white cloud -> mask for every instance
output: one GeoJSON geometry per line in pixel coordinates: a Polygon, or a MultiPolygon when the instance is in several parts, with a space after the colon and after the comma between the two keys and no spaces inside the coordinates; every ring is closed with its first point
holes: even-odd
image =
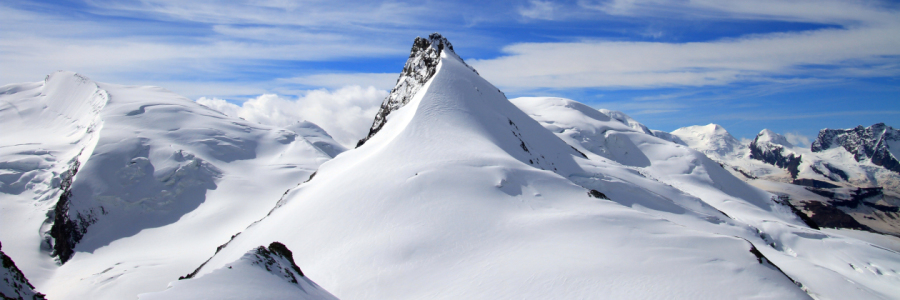
{"type": "Polygon", "coordinates": [[[803,135],[798,132],[788,132],[784,134],[785,137],[791,144],[802,147],[806,147],[810,145],[811,138],[807,136],[803,135]]]}
{"type": "Polygon", "coordinates": [[[519,7],[518,11],[520,15],[526,18],[534,19],[547,20],[553,20],[554,16],[555,4],[549,1],[530,0],[528,6],[519,7]]]}
{"type": "Polygon", "coordinates": [[[372,86],[379,89],[389,90],[395,86],[399,74],[395,73],[326,73],[324,74],[318,74],[282,79],[281,81],[289,83],[293,83],[311,86],[319,86],[329,88],[337,88],[349,85],[372,86]]]}
{"type": "MultiPolygon", "coordinates": [[[[492,59],[470,60],[483,76],[504,89],[521,90],[540,88],[646,88],[688,86],[714,86],[740,82],[781,81],[796,78],[834,78],[900,75],[900,11],[877,6],[878,2],[842,1],[838,0],[756,1],[725,1],[613,0],[599,2],[581,1],[579,9],[588,8],[608,14],[622,15],[634,18],[668,18],[691,19],[703,18],[776,20],[817,23],[834,27],[815,30],[749,35],[739,37],[687,43],[586,40],[575,42],[513,44],[502,49],[507,55],[492,59]]],[[[574,13],[562,13],[569,16],[582,17],[574,13]]]]}
{"type": "Polygon", "coordinates": [[[694,0],[690,1],[676,0],[579,0],[577,9],[585,9],[599,11],[607,14],[640,17],[672,17],[696,19],[748,19],[793,21],[853,25],[861,23],[890,22],[896,18],[896,14],[889,9],[887,2],[872,0],[857,1],[853,0],[759,0],[752,1],[738,0],[694,0]]]}
{"type": "MultiPolygon", "coordinates": [[[[415,5],[397,1],[342,1],[339,6],[330,1],[248,1],[204,0],[183,1],[179,0],[151,0],[131,1],[109,0],[88,0],[87,3],[93,7],[95,13],[122,16],[139,16],[143,18],[149,17],[165,20],[175,19],[201,23],[222,24],[256,24],[279,25],[316,26],[327,24],[333,27],[382,25],[389,24],[401,25],[414,23],[419,18],[424,17],[429,9],[422,5],[415,5]]],[[[366,28],[357,27],[360,31],[366,28]]]]}
{"type": "Polygon", "coordinates": [[[327,131],[336,141],[349,148],[355,147],[358,140],[365,136],[382,101],[387,95],[386,91],[377,89],[373,87],[363,88],[359,86],[348,86],[332,91],[322,89],[309,91],[296,99],[289,99],[273,94],[265,94],[237,105],[218,98],[199,98],[197,102],[222,112],[227,115],[244,118],[249,121],[276,126],[287,126],[302,120],[313,122],[327,131]]]}
{"type": "MultiPolygon", "coordinates": [[[[147,82],[157,78],[202,78],[215,81],[214,75],[225,77],[232,74],[271,69],[270,65],[279,61],[331,61],[349,58],[389,57],[407,54],[409,43],[418,31],[412,28],[395,26],[399,22],[422,23],[425,18],[424,8],[390,2],[370,4],[337,5],[326,3],[293,3],[274,1],[253,1],[243,4],[201,1],[91,1],[88,9],[92,14],[124,16],[129,18],[75,18],[70,15],[54,14],[51,9],[31,11],[16,7],[11,3],[0,3],[0,84],[39,80],[55,70],[68,70],[83,73],[99,79],[114,78],[108,81],[119,82],[126,76],[142,76],[147,82]]],[[[263,74],[265,81],[284,75],[263,74]]]]}
{"type": "MultiPolygon", "coordinates": [[[[681,43],[600,41],[561,43],[530,43],[516,44],[503,49],[509,55],[493,59],[469,61],[485,78],[502,87],[515,89],[530,88],[630,87],[644,88],[678,86],[700,86],[723,85],[740,81],[767,81],[774,76],[817,76],[840,73],[839,71],[824,72],[807,67],[814,66],[855,69],[867,64],[871,69],[896,65],[900,49],[900,21],[889,27],[872,27],[853,29],[826,29],[803,32],[770,34],[703,42],[681,43]]],[[[899,71],[896,67],[881,68],[880,75],[887,71],[899,71]]]]}

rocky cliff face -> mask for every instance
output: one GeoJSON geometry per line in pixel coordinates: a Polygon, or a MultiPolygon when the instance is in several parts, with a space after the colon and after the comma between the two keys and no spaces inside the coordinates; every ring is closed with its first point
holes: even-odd
{"type": "Polygon", "coordinates": [[[789,149],[793,147],[783,136],[764,128],[749,145],[750,151],[750,158],[762,161],[769,164],[782,168],[787,169],[792,178],[797,178],[799,172],[798,168],[801,161],[801,155],[795,153],[789,149]]]}
{"type": "Polygon", "coordinates": [[[0,298],[5,299],[45,299],[44,295],[35,291],[33,286],[18,268],[10,257],[1,251],[0,252],[0,262],[2,262],[2,268],[0,268],[0,298]]]}
{"type": "Polygon", "coordinates": [[[900,162],[897,157],[900,152],[900,130],[893,128],[882,123],[878,123],[868,127],[859,126],[851,129],[825,129],[821,130],[817,138],[810,148],[814,152],[819,152],[838,147],[842,147],[852,154],[857,161],[869,160],[874,164],[895,172],[900,173],[900,162]]]}
{"type": "Polygon", "coordinates": [[[387,120],[387,116],[392,112],[404,106],[435,73],[443,50],[454,54],[452,44],[445,38],[437,33],[433,33],[426,38],[417,37],[414,41],[409,57],[394,88],[382,104],[376,116],[367,136],[358,142],[357,147],[362,145],[382,128],[387,120]]]}

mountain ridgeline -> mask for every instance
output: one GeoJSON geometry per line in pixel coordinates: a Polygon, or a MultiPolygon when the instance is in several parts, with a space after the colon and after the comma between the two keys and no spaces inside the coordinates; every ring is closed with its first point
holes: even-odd
{"type": "Polygon", "coordinates": [[[4,266],[9,284],[0,286],[4,298],[39,298],[42,292],[52,299],[423,299],[886,299],[900,296],[900,248],[872,237],[867,243],[826,227],[851,228],[883,233],[900,227],[899,203],[891,187],[898,174],[883,167],[898,147],[886,128],[828,134],[818,152],[797,147],[768,129],[746,146],[716,124],[683,128],[669,133],[654,131],[621,112],[594,108],[573,100],[549,97],[509,98],[458,57],[448,39],[436,33],[415,40],[398,80],[355,149],[345,149],[314,123],[301,122],[285,127],[258,124],[221,112],[157,87],[136,87],[94,82],[79,74],[58,71],[42,82],[0,86],[0,203],[4,266]]]}
{"type": "Polygon", "coordinates": [[[897,160],[900,153],[900,129],[896,129],[883,123],[878,123],[868,127],[859,126],[851,129],[825,129],[821,130],[818,136],[811,146],[812,152],[820,152],[837,147],[842,147],[847,151],[853,154],[854,159],[859,162],[867,160],[874,164],[895,172],[900,173],[900,161],[897,160]]]}
{"type": "Polygon", "coordinates": [[[383,102],[375,116],[373,123],[367,135],[357,143],[357,147],[361,146],[381,129],[387,121],[388,114],[407,104],[410,100],[435,73],[443,51],[454,53],[452,44],[445,38],[437,33],[433,33],[427,38],[418,37],[414,40],[410,55],[402,70],[395,86],[383,102]]]}
{"type": "Polygon", "coordinates": [[[898,130],[879,122],[869,127],[860,126],[850,129],[822,129],[810,148],[796,147],[783,136],[767,129],[762,130],[748,145],[740,145],[723,130],[717,134],[705,134],[695,126],[673,131],[672,135],[690,143],[681,143],[705,152],[736,176],[777,195],[781,202],[789,203],[820,227],[847,228],[900,236],[900,173],[893,168],[900,143],[898,130]],[[715,152],[707,152],[711,145],[731,144],[731,150],[715,152]]]}

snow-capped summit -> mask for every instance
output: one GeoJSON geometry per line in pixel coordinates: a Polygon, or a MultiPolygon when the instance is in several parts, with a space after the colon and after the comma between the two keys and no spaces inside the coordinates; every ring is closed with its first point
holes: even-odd
{"type": "MultiPolygon", "coordinates": [[[[447,56],[458,58],[453,50],[452,44],[444,37],[438,33],[432,33],[426,38],[417,37],[413,43],[409,58],[405,64],[395,86],[383,102],[366,137],[358,142],[357,147],[362,145],[382,128],[392,112],[407,104],[410,100],[435,73],[443,52],[447,56]]],[[[469,67],[473,72],[475,70],[469,67]]]]}
{"type": "Polygon", "coordinates": [[[688,146],[699,151],[716,160],[731,157],[740,156],[739,150],[744,146],[724,128],[720,125],[712,123],[704,126],[691,126],[678,129],[670,133],[679,138],[688,146]]]}
{"type": "Polygon", "coordinates": [[[794,153],[791,149],[795,147],[783,136],[767,129],[763,129],[749,145],[750,153],[750,158],[762,161],[771,165],[786,169],[790,173],[792,178],[797,178],[799,172],[798,168],[802,160],[801,155],[794,153]]]}
{"type": "Polygon", "coordinates": [[[789,142],[786,137],[780,134],[774,132],[768,129],[764,129],[758,133],[754,140],[754,142],[761,144],[765,143],[766,144],[780,145],[787,148],[792,148],[795,146],[789,142]]]}
{"type": "Polygon", "coordinates": [[[883,123],[878,123],[868,127],[859,126],[851,129],[822,129],[810,148],[814,152],[822,152],[832,148],[841,147],[852,154],[857,162],[867,161],[895,172],[900,173],[900,138],[900,129],[895,129],[883,123]]]}

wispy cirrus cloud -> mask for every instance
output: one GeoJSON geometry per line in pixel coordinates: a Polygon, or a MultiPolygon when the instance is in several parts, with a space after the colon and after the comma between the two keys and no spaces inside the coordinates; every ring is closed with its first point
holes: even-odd
{"type": "Polygon", "coordinates": [[[623,17],[692,20],[702,19],[773,20],[795,22],[809,22],[835,26],[831,28],[758,34],[683,43],[608,40],[587,38],[576,42],[520,43],[504,47],[502,56],[490,59],[479,59],[470,61],[488,79],[505,89],[522,90],[541,88],[639,88],[720,86],[734,83],[819,78],[897,76],[900,72],[900,10],[882,2],[841,1],[837,0],[815,1],[727,1],[702,0],[698,1],[630,0],[592,1],[585,0],[567,8],[571,10],[583,9],[588,12],[566,14],[571,18],[596,18],[597,14],[623,17]]]}
{"type": "Polygon", "coordinates": [[[287,62],[315,62],[400,56],[408,52],[409,43],[415,35],[423,33],[414,28],[430,22],[441,22],[440,14],[428,14],[441,7],[392,1],[347,3],[276,1],[110,1],[96,0],[71,8],[51,3],[16,1],[0,3],[0,83],[34,81],[53,71],[61,69],[81,72],[103,81],[131,82],[141,76],[149,82],[197,79],[238,81],[249,85],[265,81],[278,83],[275,79],[297,74],[310,74],[320,70],[287,70],[281,65],[287,62]]]}
{"type": "Polygon", "coordinates": [[[529,19],[552,20],[554,19],[554,12],[556,9],[556,4],[550,1],[530,0],[528,3],[518,8],[518,13],[524,17],[529,19]]]}

